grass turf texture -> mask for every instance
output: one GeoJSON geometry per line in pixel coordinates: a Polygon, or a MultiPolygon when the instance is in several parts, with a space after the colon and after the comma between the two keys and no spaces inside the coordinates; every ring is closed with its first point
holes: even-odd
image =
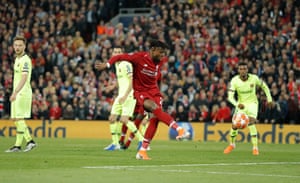
{"type": "Polygon", "coordinates": [[[154,182],[175,183],[197,183],[201,182],[206,183],[217,183],[221,182],[240,183],[266,182],[275,183],[289,183],[300,182],[300,149],[299,144],[260,144],[260,156],[253,156],[251,150],[251,144],[247,143],[243,144],[237,144],[237,148],[232,153],[227,155],[223,154],[223,150],[228,143],[198,142],[185,141],[181,142],[171,141],[153,141],[151,145],[151,149],[148,153],[152,160],[149,161],[135,160],[136,149],[136,142],[135,140],[129,150],[123,151],[116,151],[112,152],[104,151],[103,148],[111,142],[107,140],[83,139],[49,139],[45,138],[37,139],[38,147],[30,152],[24,153],[5,153],[4,151],[14,143],[15,138],[1,138],[0,167],[0,182],[7,183],[24,182],[41,183],[86,183],[101,182],[106,183],[115,182],[130,183],[137,182],[150,183],[154,182]]]}

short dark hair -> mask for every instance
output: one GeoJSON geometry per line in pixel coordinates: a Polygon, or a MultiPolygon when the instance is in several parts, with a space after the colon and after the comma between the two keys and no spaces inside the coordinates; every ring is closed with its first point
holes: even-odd
{"type": "Polygon", "coordinates": [[[238,65],[239,66],[248,66],[248,64],[246,62],[242,61],[243,62],[239,62],[238,65]]]}
{"type": "Polygon", "coordinates": [[[153,40],[148,41],[150,42],[150,48],[155,47],[153,48],[158,47],[165,49],[169,49],[169,46],[165,43],[161,41],[153,39],[153,40]]]}

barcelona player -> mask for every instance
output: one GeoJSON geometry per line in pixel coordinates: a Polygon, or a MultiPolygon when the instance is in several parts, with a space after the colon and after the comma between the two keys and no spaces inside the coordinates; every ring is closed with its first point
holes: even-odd
{"type": "Polygon", "coordinates": [[[33,141],[31,136],[27,125],[24,118],[30,118],[31,113],[32,99],[32,89],[30,84],[32,68],[31,58],[25,53],[26,43],[26,39],[22,36],[16,36],[13,41],[13,46],[16,56],[14,64],[13,90],[13,91],[10,97],[11,107],[11,119],[14,120],[16,127],[16,138],[15,145],[5,152],[20,152],[22,143],[23,143],[24,138],[27,143],[26,148],[25,146],[24,152],[30,151],[38,145],[33,141]]]}
{"type": "MultiPolygon", "coordinates": [[[[248,73],[248,68],[247,63],[241,61],[238,65],[238,72],[239,74],[235,76],[231,79],[230,84],[228,91],[228,101],[235,106],[235,113],[240,113],[238,112],[244,113],[248,115],[250,120],[248,127],[250,131],[251,139],[253,145],[252,154],[255,155],[259,155],[257,135],[257,130],[255,124],[256,122],[257,124],[258,103],[256,92],[257,87],[260,87],[264,92],[267,98],[268,106],[272,107],[273,103],[272,102],[272,98],[268,87],[265,82],[258,78],[258,76],[253,74],[248,73]],[[237,95],[237,101],[235,96],[235,92],[237,95]]],[[[224,153],[228,154],[236,147],[235,143],[236,137],[238,134],[238,129],[233,125],[230,131],[230,145],[225,148],[224,153]]]]}
{"type": "MultiPolygon", "coordinates": [[[[132,64],[126,61],[121,60],[115,64],[118,86],[118,95],[115,100],[112,107],[111,113],[109,117],[110,123],[110,130],[112,137],[112,143],[103,149],[108,151],[112,151],[120,149],[119,141],[120,127],[117,121],[119,120],[123,124],[135,135],[136,135],[139,141],[142,143],[143,137],[133,122],[128,119],[132,117],[136,105],[136,101],[133,96],[132,77],[133,71],[132,64]]],[[[115,47],[112,52],[112,56],[116,56],[124,52],[121,47],[115,47]]]]}

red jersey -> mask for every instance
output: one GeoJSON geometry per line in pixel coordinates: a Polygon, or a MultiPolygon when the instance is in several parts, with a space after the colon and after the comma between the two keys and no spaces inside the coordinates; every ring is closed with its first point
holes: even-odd
{"type": "Polygon", "coordinates": [[[159,72],[160,72],[161,62],[156,64],[153,62],[148,52],[136,52],[138,53],[123,54],[117,55],[112,57],[108,62],[111,65],[118,61],[125,60],[133,64],[133,89],[138,92],[144,92],[151,91],[159,89],[157,83],[159,72]]]}

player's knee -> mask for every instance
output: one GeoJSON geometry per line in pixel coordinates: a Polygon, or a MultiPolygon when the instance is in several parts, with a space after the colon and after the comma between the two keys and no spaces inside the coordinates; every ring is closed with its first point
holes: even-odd
{"type": "Polygon", "coordinates": [[[232,124],[232,129],[235,130],[239,129],[233,125],[232,124]]]}
{"type": "Polygon", "coordinates": [[[126,116],[122,116],[119,121],[124,124],[128,124],[127,123],[129,119],[130,118],[126,116]]]}
{"type": "Polygon", "coordinates": [[[158,107],[154,101],[147,99],[149,100],[145,100],[144,103],[144,107],[148,112],[152,112],[158,107]]]}
{"type": "Polygon", "coordinates": [[[256,118],[250,116],[249,118],[250,120],[249,121],[249,125],[252,125],[258,122],[256,118]]]}
{"type": "Polygon", "coordinates": [[[117,119],[118,118],[114,115],[110,115],[109,118],[110,123],[114,123],[117,119]]]}
{"type": "Polygon", "coordinates": [[[143,118],[144,120],[145,115],[139,113],[136,115],[136,119],[142,120],[143,118]]]}

